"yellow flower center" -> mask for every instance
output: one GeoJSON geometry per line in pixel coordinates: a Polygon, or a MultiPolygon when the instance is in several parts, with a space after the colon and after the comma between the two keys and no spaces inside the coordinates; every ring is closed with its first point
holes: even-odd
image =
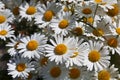
{"type": "Polygon", "coordinates": [[[96,3],[101,3],[103,1],[101,0],[95,0],[96,3]]]}
{"type": "Polygon", "coordinates": [[[77,27],[73,29],[73,34],[77,35],[78,36],[82,35],[83,33],[83,32],[82,28],[78,27],[77,27]]]}
{"type": "Polygon", "coordinates": [[[72,56],[69,58],[76,58],[74,57],[78,56],[79,52],[74,52],[72,56]]]}
{"type": "Polygon", "coordinates": [[[103,70],[99,72],[98,73],[98,80],[110,80],[110,73],[108,71],[104,70],[103,70]]]}
{"type": "Polygon", "coordinates": [[[65,12],[69,11],[68,7],[65,6],[63,10],[65,12]]]}
{"type": "Polygon", "coordinates": [[[51,10],[49,10],[45,12],[43,17],[45,20],[46,21],[51,21],[52,17],[54,16],[54,12],[51,10]]]}
{"type": "Polygon", "coordinates": [[[74,79],[78,79],[76,78],[80,77],[80,70],[77,68],[73,68],[69,70],[69,74],[70,78],[74,79]]]}
{"type": "Polygon", "coordinates": [[[34,15],[32,14],[36,13],[36,8],[34,6],[30,6],[26,11],[26,14],[30,15],[34,15]]]}
{"type": "Polygon", "coordinates": [[[16,70],[19,72],[21,72],[25,70],[26,66],[24,63],[20,63],[16,66],[16,70]]]}
{"type": "Polygon", "coordinates": [[[0,24],[4,23],[6,21],[6,17],[2,15],[0,15],[0,24]]]}
{"type": "Polygon", "coordinates": [[[111,47],[117,48],[116,47],[118,46],[118,42],[116,38],[110,38],[107,42],[107,44],[111,47]]]}
{"type": "Polygon", "coordinates": [[[4,36],[7,35],[8,32],[5,30],[1,30],[0,33],[0,35],[4,36]]]}
{"type": "Polygon", "coordinates": [[[82,10],[82,14],[83,13],[87,15],[92,13],[92,10],[89,8],[85,8],[82,10]]]}
{"type": "Polygon", "coordinates": [[[100,58],[101,57],[99,52],[95,50],[93,50],[89,53],[88,57],[91,62],[97,62],[100,58]]]}
{"type": "Polygon", "coordinates": [[[59,28],[63,29],[67,28],[69,24],[68,20],[64,19],[62,20],[61,20],[59,24],[59,28]]]}
{"type": "Polygon", "coordinates": [[[56,78],[60,76],[61,74],[61,69],[58,67],[52,67],[50,71],[50,75],[54,78],[56,78]]]}
{"type": "Polygon", "coordinates": [[[43,66],[47,64],[48,62],[48,58],[46,57],[42,58],[40,61],[40,65],[43,66]]]}
{"type": "Polygon", "coordinates": [[[38,42],[36,40],[32,40],[30,41],[29,41],[27,45],[27,49],[31,51],[36,50],[38,47],[38,42]]]}
{"type": "Polygon", "coordinates": [[[120,9],[119,8],[117,4],[111,5],[115,8],[112,9],[108,9],[108,12],[106,12],[108,16],[114,17],[114,16],[118,15],[120,9]]]}
{"type": "Polygon", "coordinates": [[[67,51],[67,46],[64,44],[59,44],[55,47],[54,51],[56,55],[62,55],[66,53],[67,51]]]}
{"type": "Polygon", "coordinates": [[[92,32],[94,35],[100,37],[98,36],[103,36],[104,34],[104,33],[103,29],[99,28],[96,29],[92,31],[94,32],[92,32]]]}
{"type": "Polygon", "coordinates": [[[116,31],[119,36],[120,34],[120,28],[116,28],[116,31]]]}
{"type": "Polygon", "coordinates": [[[14,9],[13,7],[13,14],[15,15],[19,15],[19,7],[15,7],[14,9]]]}
{"type": "Polygon", "coordinates": [[[92,17],[88,17],[87,20],[87,22],[92,24],[94,20],[92,17]]]}

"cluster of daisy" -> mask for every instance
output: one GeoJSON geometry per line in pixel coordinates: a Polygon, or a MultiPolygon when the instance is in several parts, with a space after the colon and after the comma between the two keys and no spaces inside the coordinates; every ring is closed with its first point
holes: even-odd
{"type": "Polygon", "coordinates": [[[8,75],[12,76],[13,80],[37,80],[37,78],[43,78],[43,80],[116,80],[120,79],[120,75],[118,69],[114,66],[116,65],[111,63],[111,55],[118,54],[120,55],[120,0],[0,0],[0,36],[1,42],[5,42],[6,47],[8,53],[11,57],[7,65],[8,75]]]}

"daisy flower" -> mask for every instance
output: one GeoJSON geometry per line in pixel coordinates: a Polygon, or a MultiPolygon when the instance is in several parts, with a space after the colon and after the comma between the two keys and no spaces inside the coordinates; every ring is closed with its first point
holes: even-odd
{"type": "Polygon", "coordinates": [[[114,0],[91,0],[91,2],[98,4],[100,4],[98,6],[102,8],[103,8],[104,11],[108,11],[108,9],[112,9],[114,7],[110,5],[118,3],[117,2],[117,0],[112,1],[114,0]]]}
{"type": "Polygon", "coordinates": [[[110,62],[109,60],[110,60],[109,52],[107,48],[103,47],[103,43],[95,41],[91,41],[90,39],[89,44],[89,52],[86,56],[85,60],[84,61],[84,65],[87,66],[87,70],[93,71],[91,70],[95,71],[98,71],[109,66],[110,62]]]}
{"type": "Polygon", "coordinates": [[[21,4],[19,8],[21,20],[22,19],[24,18],[28,20],[26,21],[32,21],[32,20],[35,16],[37,13],[38,9],[36,8],[40,5],[38,4],[39,5],[35,4],[36,3],[31,0],[30,3],[28,3],[25,1],[21,4]]]}
{"type": "Polygon", "coordinates": [[[14,37],[14,31],[12,27],[7,23],[6,24],[0,25],[0,38],[4,40],[8,39],[6,38],[10,38],[14,37]]]}
{"type": "Polygon", "coordinates": [[[45,35],[34,33],[36,34],[30,35],[32,36],[27,36],[23,38],[19,41],[21,41],[19,44],[17,49],[21,49],[19,51],[19,53],[22,53],[22,57],[34,58],[37,57],[35,58],[40,58],[40,54],[43,54],[44,50],[45,45],[46,47],[47,37],[46,39],[45,35]]]}
{"type": "MultiPolygon", "coordinates": [[[[95,3],[106,3],[106,4],[113,4],[113,3],[117,3],[117,0],[113,1],[113,0],[93,0],[93,2],[95,2],[95,3]]],[[[92,0],[91,0],[92,1],[92,0]]]]}
{"type": "Polygon", "coordinates": [[[42,67],[48,64],[49,62],[48,57],[44,56],[46,55],[41,55],[41,58],[37,59],[35,59],[38,66],[41,67],[42,67]]]}
{"type": "Polygon", "coordinates": [[[22,3],[22,0],[4,0],[3,2],[7,8],[9,8],[17,19],[18,16],[19,14],[19,7],[22,3]]]}
{"type": "Polygon", "coordinates": [[[55,33],[56,34],[60,34],[66,36],[69,32],[73,26],[75,26],[74,22],[75,22],[74,18],[73,17],[75,16],[71,16],[71,13],[67,12],[61,12],[58,14],[58,18],[53,19],[51,22],[49,26],[50,26],[55,33]]]}
{"type": "Polygon", "coordinates": [[[86,70],[88,69],[85,67],[72,66],[70,67],[69,67],[67,76],[66,76],[65,80],[90,80],[93,75],[93,72],[89,73],[91,72],[86,70]],[[87,76],[86,77],[86,75],[87,75],[87,76]]]}
{"type": "MultiPolygon", "coordinates": [[[[96,14],[104,17],[104,18],[109,21],[109,19],[112,20],[117,17],[116,16],[118,16],[120,14],[120,11],[119,11],[120,9],[119,3],[111,4],[110,6],[111,6],[111,8],[106,8],[106,10],[103,10],[103,8],[100,7],[100,6],[98,6],[96,14]],[[108,18],[108,19],[107,19],[108,18]],[[111,19],[110,18],[111,18],[111,19]]],[[[112,23],[111,23],[112,24],[112,23]]]]}
{"type": "Polygon", "coordinates": [[[36,60],[31,62],[33,63],[31,64],[35,65],[34,69],[35,67],[35,71],[34,72],[38,74],[40,78],[41,76],[42,78],[41,72],[42,74],[42,68],[48,64],[51,63],[48,59],[49,58],[44,55],[40,55],[42,56],[38,59],[34,59],[36,60]]]}
{"type": "Polygon", "coordinates": [[[36,24],[40,27],[38,28],[42,28],[48,25],[51,21],[57,14],[62,8],[60,4],[55,2],[56,1],[49,2],[48,0],[45,6],[45,4],[40,4],[42,5],[38,7],[38,13],[35,17],[35,24],[36,24]]]}
{"type": "Polygon", "coordinates": [[[114,17],[120,14],[120,8],[119,4],[115,3],[117,4],[113,4],[110,6],[114,7],[112,9],[108,9],[108,11],[106,11],[106,14],[111,17],[114,17]]]}
{"type": "Polygon", "coordinates": [[[18,52],[17,47],[20,42],[20,40],[22,37],[20,34],[19,36],[12,38],[10,38],[10,41],[12,41],[5,45],[8,47],[9,47],[8,52],[11,56],[15,56],[18,52]]]}
{"type": "Polygon", "coordinates": [[[106,45],[104,46],[107,48],[111,51],[112,54],[115,54],[116,51],[120,56],[120,37],[112,36],[108,36],[106,37],[107,39],[105,42],[106,45]]]}
{"type": "Polygon", "coordinates": [[[99,71],[95,73],[95,77],[97,77],[93,80],[118,80],[118,78],[119,72],[117,67],[116,69],[114,64],[109,67],[99,71]]]}
{"type": "Polygon", "coordinates": [[[110,27],[111,31],[112,31],[112,35],[120,35],[120,20],[116,20],[118,21],[113,22],[110,27]]]}
{"type": "Polygon", "coordinates": [[[58,35],[54,36],[54,40],[52,39],[50,39],[50,43],[52,44],[48,44],[45,49],[46,49],[47,55],[46,53],[46,58],[47,56],[50,61],[55,61],[57,64],[60,63],[62,64],[63,63],[67,60],[68,60],[69,57],[70,59],[70,55],[71,57],[73,53],[75,48],[74,45],[73,40],[74,42],[73,38],[69,37],[65,38],[62,38],[64,37],[59,35],[57,36],[58,35]]]}
{"type": "Polygon", "coordinates": [[[79,36],[86,35],[85,24],[84,23],[75,21],[75,26],[73,27],[71,31],[74,35],[79,36]]]}
{"type": "Polygon", "coordinates": [[[67,76],[67,72],[68,74],[66,67],[65,69],[64,65],[56,65],[56,63],[54,62],[52,62],[48,64],[42,68],[42,72],[41,75],[42,75],[44,80],[65,80],[63,79],[67,76]]]}
{"type": "Polygon", "coordinates": [[[29,60],[26,58],[20,58],[20,57],[18,54],[16,57],[12,58],[9,62],[8,64],[7,62],[8,67],[7,71],[8,69],[8,75],[12,75],[13,78],[15,78],[19,77],[23,79],[27,78],[29,74],[28,73],[34,70],[34,65],[31,65],[30,60],[29,60]]]}
{"type": "Polygon", "coordinates": [[[5,10],[0,10],[0,25],[8,23],[9,21],[11,24],[14,19],[14,16],[9,9],[3,9],[5,10]]]}
{"type": "MultiPolygon", "coordinates": [[[[91,27],[90,28],[92,28],[92,29],[90,29],[88,28],[88,31],[92,37],[93,36],[95,39],[100,39],[100,40],[104,41],[105,39],[104,39],[104,36],[111,35],[112,33],[110,29],[110,25],[105,22],[104,20],[102,20],[96,23],[96,26],[93,27],[93,28],[91,27]],[[93,33],[91,34],[91,33],[93,33]]],[[[89,27],[89,26],[88,26],[89,27]]]]}
{"type": "Polygon", "coordinates": [[[87,37],[88,36],[96,38],[94,39],[98,39],[104,41],[105,41],[105,36],[111,35],[112,33],[110,29],[110,25],[107,23],[106,23],[104,19],[100,20],[102,19],[98,19],[94,20],[97,21],[92,25],[94,26],[90,25],[86,25],[85,29],[87,37]]]}
{"type": "Polygon", "coordinates": [[[66,62],[66,67],[73,66],[73,65],[82,66],[85,58],[85,54],[89,53],[88,52],[88,45],[86,41],[85,43],[83,39],[75,38],[74,42],[75,42],[74,48],[76,48],[76,49],[73,53],[73,54],[66,62]]]}
{"type": "Polygon", "coordinates": [[[75,14],[77,14],[77,16],[82,17],[84,16],[85,17],[93,16],[95,12],[95,5],[90,3],[88,4],[83,3],[82,5],[76,5],[75,10],[75,14]]]}

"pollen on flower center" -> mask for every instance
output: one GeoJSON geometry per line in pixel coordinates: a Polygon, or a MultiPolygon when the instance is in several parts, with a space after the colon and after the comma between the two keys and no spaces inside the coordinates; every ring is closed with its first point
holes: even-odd
{"type": "Polygon", "coordinates": [[[19,72],[21,72],[25,70],[26,66],[24,63],[20,63],[16,66],[16,70],[19,72]]]}
{"type": "Polygon", "coordinates": [[[89,8],[85,8],[82,10],[82,14],[83,13],[87,15],[92,13],[92,10],[89,8]]]}
{"type": "Polygon", "coordinates": [[[19,15],[19,7],[15,7],[14,9],[13,7],[13,14],[15,15],[19,15]]]}
{"type": "Polygon", "coordinates": [[[58,67],[52,67],[50,71],[50,75],[54,78],[56,78],[60,76],[61,74],[61,69],[58,67]]]}
{"type": "Polygon", "coordinates": [[[6,21],[6,17],[2,15],[0,15],[0,24],[6,21]]]}
{"type": "Polygon", "coordinates": [[[56,55],[62,55],[66,53],[67,51],[67,46],[64,44],[58,44],[55,48],[54,50],[56,55]]]}
{"type": "Polygon", "coordinates": [[[80,70],[77,68],[73,68],[69,70],[69,75],[71,79],[78,79],[76,78],[80,77],[80,70]]]}
{"type": "Polygon", "coordinates": [[[30,41],[29,41],[27,45],[27,49],[31,51],[36,50],[38,47],[38,42],[36,40],[32,40],[30,41]]]}
{"type": "Polygon", "coordinates": [[[73,58],[77,56],[78,56],[79,52],[74,52],[72,56],[69,58],[73,58]]]}
{"type": "Polygon", "coordinates": [[[83,33],[83,32],[82,28],[78,27],[77,27],[73,29],[73,34],[77,35],[78,36],[82,35],[83,33]]]}
{"type": "Polygon", "coordinates": [[[92,24],[94,20],[92,17],[88,17],[87,20],[87,22],[92,24]]]}
{"type": "Polygon", "coordinates": [[[119,36],[120,34],[120,28],[116,28],[116,31],[119,36]]]}
{"type": "Polygon", "coordinates": [[[40,61],[40,65],[43,66],[47,64],[48,62],[48,58],[46,57],[42,58],[40,61]]]}
{"type": "Polygon", "coordinates": [[[107,44],[111,47],[117,48],[116,47],[118,46],[118,42],[116,38],[110,38],[107,42],[107,44]]]}
{"type": "Polygon", "coordinates": [[[68,20],[64,19],[62,20],[61,20],[59,24],[59,28],[63,29],[67,28],[69,24],[68,20]]]}
{"type": "Polygon", "coordinates": [[[117,4],[111,5],[115,8],[111,9],[108,9],[107,15],[113,17],[117,15],[118,15],[120,9],[119,8],[117,4]]]}
{"type": "Polygon", "coordinates": [[[88,57],[91,62],[97,62],[100,58],[101,57],[99,52],[95,50],[93,50],[89,53],[88,57]]]}
{"type": "Polygon", "coordinates": [[[0,35],[5,36],[8,32],[5,30],[1,30],[0,33],[0,35]]]}
{"type": "Polygon", "coordinates": [[[45,12],[43,17],[45,20],[46,21],[51,21],[51,20],[54,15],[53,11],[51,10],[49,10],[45,12]]]}
{"type": "Polygon", "coordinates": [[[100,28],[96,28],[98,29],[93,30],[93,32],[92,32],[94,35],[100,37],[98,36],[103,36],[104,35],[104,31],[100,28]]]}
{"type": "Polygon", "coordinates": [[[36,8],[34,6],[30,6],[26,11],[27,14],[30,15],[34,15],[32,14],[36,13],[36,8]]]}
{"type": "Polygon", "coordinates": [[[98,80],[110,80],[110,73],[108,71],[104,70],[103,70],[99,72],[98,73],[98,80]]]}
{"type": "Polygon", "coordinates": [[[69,8],[65,6],[63,10],[65,12],[69,11],[69,8]]]}
{"type": "Polygon", "coordinates": [[[103,1],[101,0],[95,0],[96,3],[101,3],[103,1]]]}

